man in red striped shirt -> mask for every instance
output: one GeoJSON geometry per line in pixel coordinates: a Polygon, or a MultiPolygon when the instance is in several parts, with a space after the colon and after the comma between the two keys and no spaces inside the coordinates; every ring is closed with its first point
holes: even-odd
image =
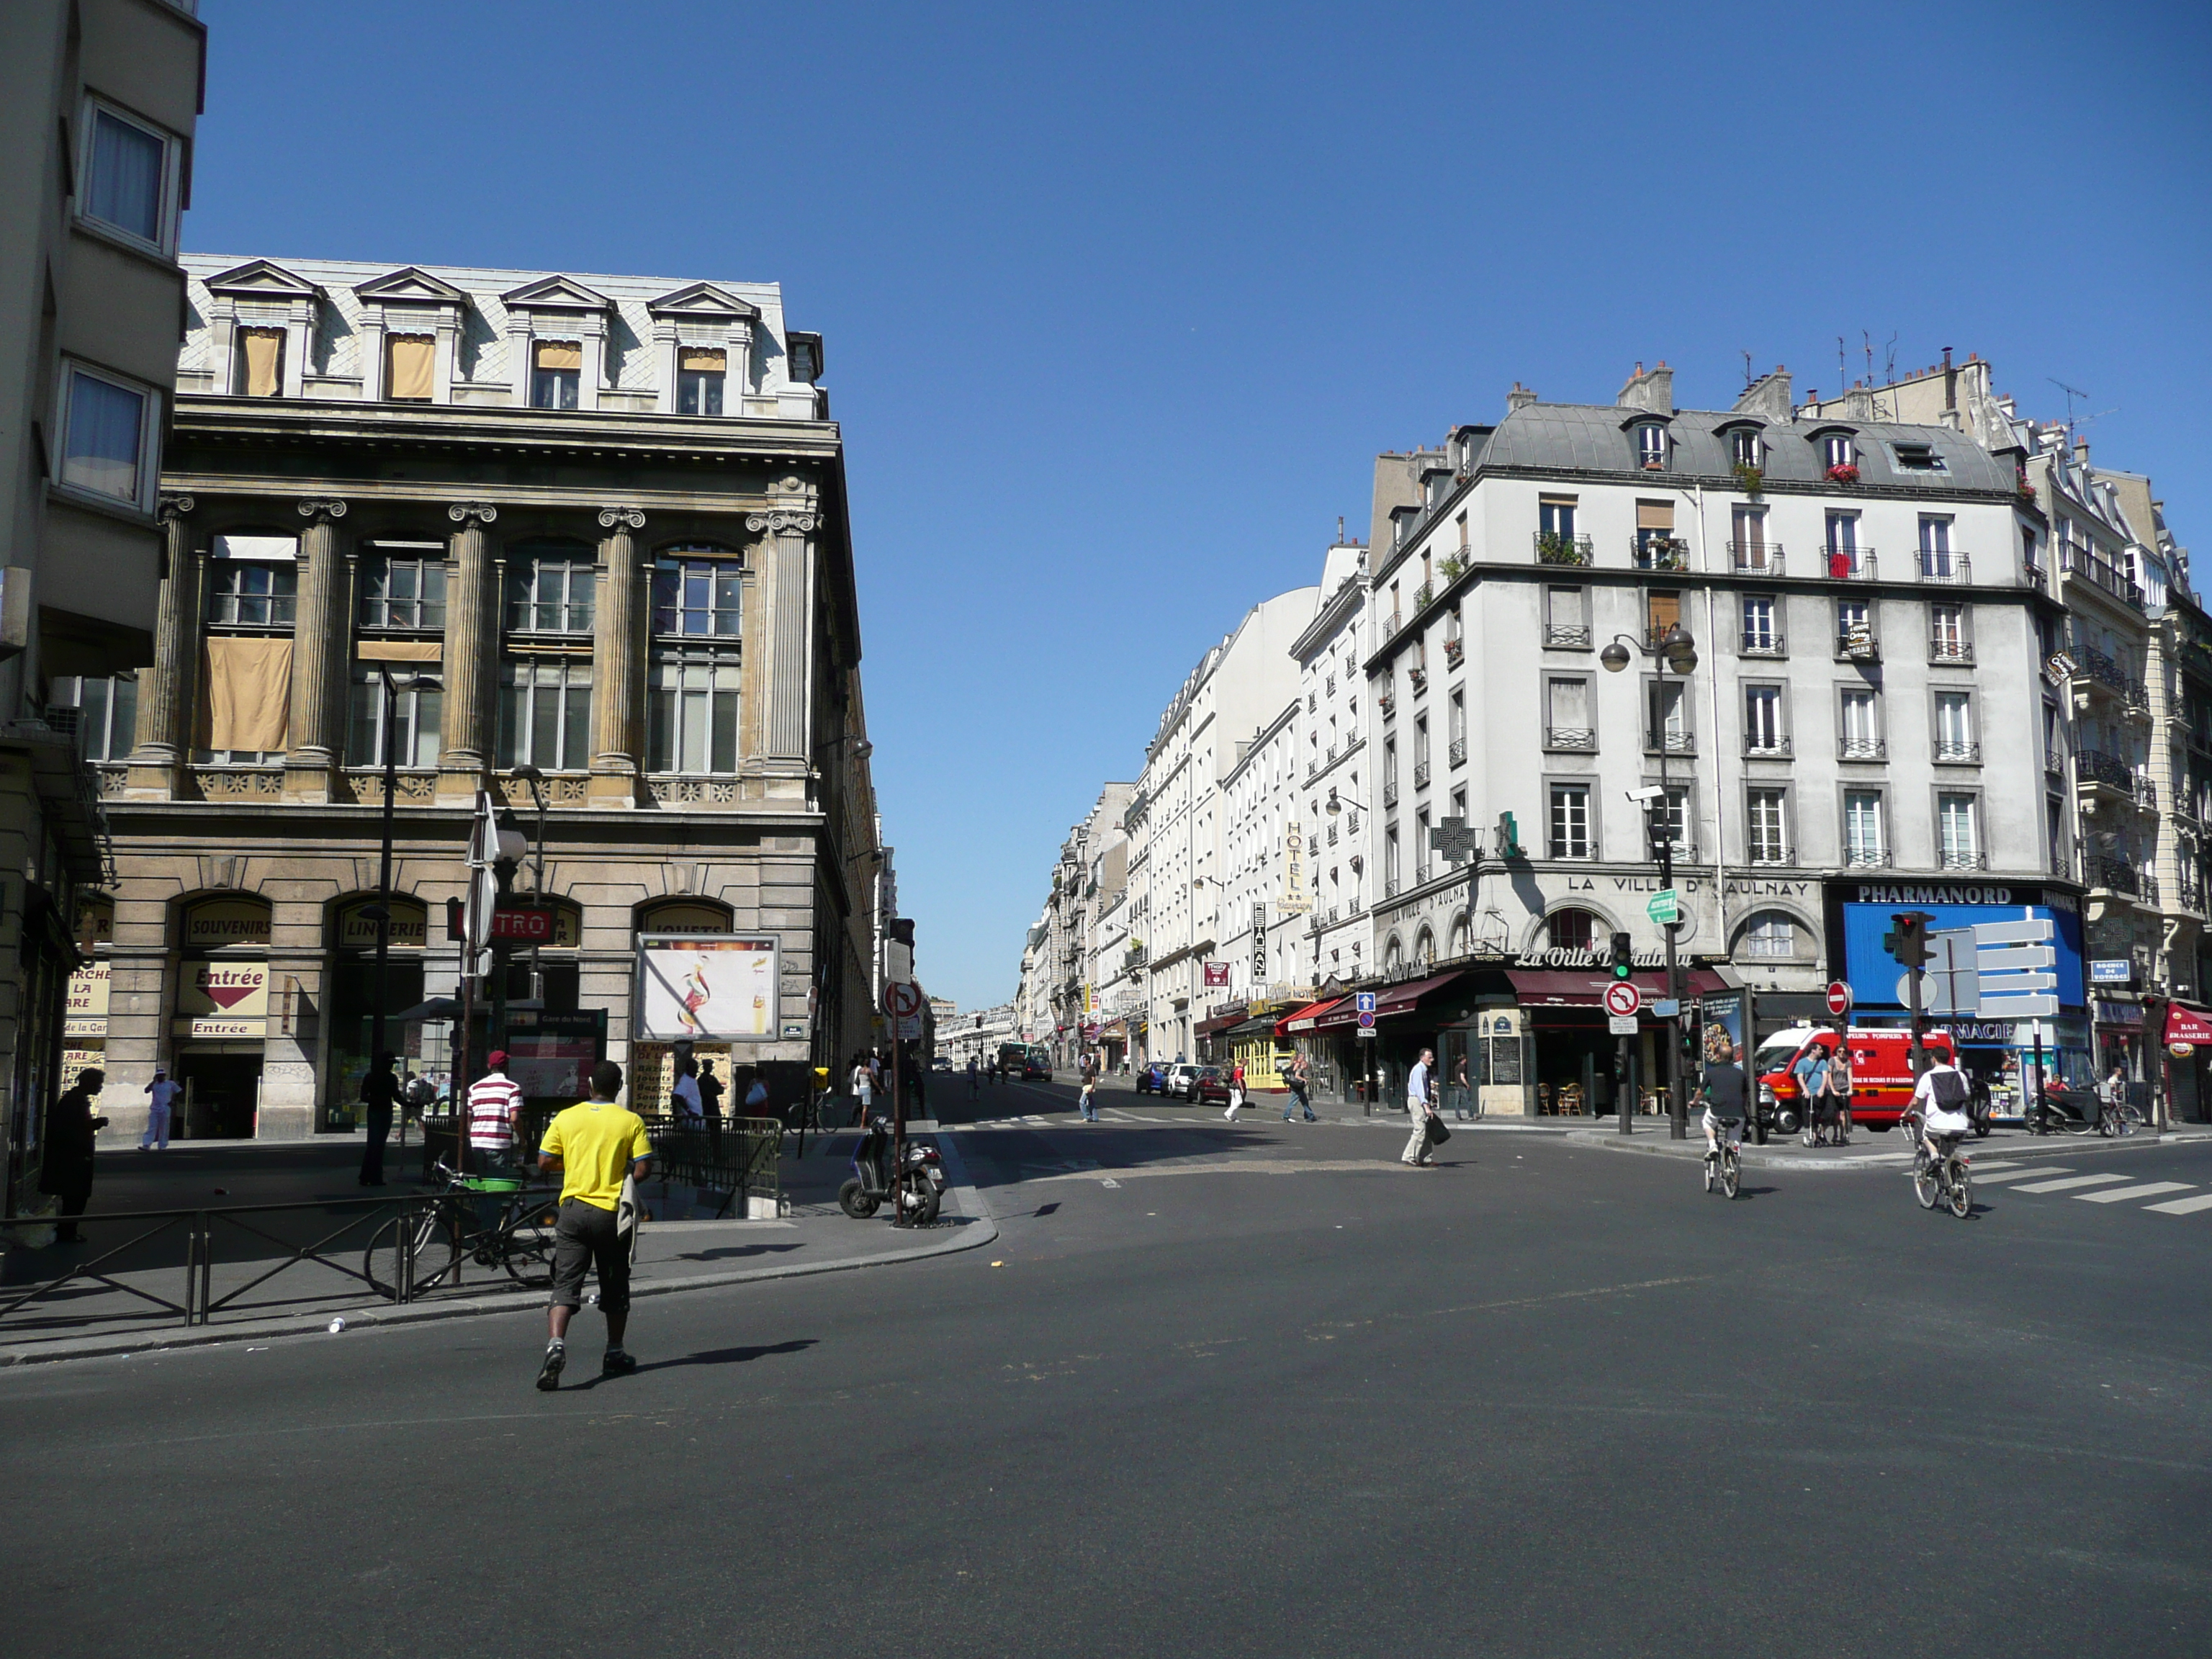
{"type": "Polygon", "coordinates": [[[512,1163],[515,1138],[515,1121],[524,1097],[519,1086],[504,1074],[509,1058],[506,1051],[495,1049],[488,1057],[489,1072],[469,1088],[467,1097],[468,1130],[471,1164],[478,1174],[503,1170],[512,1163]]]}

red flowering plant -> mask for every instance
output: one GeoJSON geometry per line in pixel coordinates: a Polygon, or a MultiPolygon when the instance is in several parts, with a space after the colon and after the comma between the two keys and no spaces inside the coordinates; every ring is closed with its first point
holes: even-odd
{"type": "Polygon", "coordinates": [[[1840,484],[1854,484],[1859,481],[1859,469],[1855,464],[1843,463],[1828,467],[1826,476],[1829,482],[1840,484]]]}

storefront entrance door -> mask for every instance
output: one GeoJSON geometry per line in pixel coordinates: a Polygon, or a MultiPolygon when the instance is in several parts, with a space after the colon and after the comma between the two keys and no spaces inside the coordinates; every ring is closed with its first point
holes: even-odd
{"type": "Polygon", "coordinates": [[[252,1139],[264,1061],[258,1054],[196,1053],[187,1049],[176,1058],[176,1076],[185,1090],[181,1126],[173,1126],[173,1135],[180,1139],[252,1139]]]}

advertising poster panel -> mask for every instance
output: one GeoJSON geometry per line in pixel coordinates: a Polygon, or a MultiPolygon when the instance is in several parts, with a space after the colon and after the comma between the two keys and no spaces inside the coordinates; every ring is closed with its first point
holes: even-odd
{"type": "Polygon", "coordinates": [[[640,939],[637,1037],[648,1041],[740,1041],[776,1038],[780,1017],[778,945],[774,939],[746,939],[726,935],[674,936],[646,934],[640,939]]]}

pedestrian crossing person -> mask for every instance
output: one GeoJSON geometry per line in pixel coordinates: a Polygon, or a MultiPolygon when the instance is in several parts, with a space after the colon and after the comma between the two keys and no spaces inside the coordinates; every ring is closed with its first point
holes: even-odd
{"type": "Polygon", "coordinates": [[[149,1122],[139,1145],[139,1150],[166,1150],[168,1144],[173,1104],[177,1096],[182,1092],[181,1086],[169,1079],[165,1069],[156,1068],[153,1080],[144,1091],[149,1098],[149,1122]]]}
{"type": "Polygon", "coordinates": [[[1081,1115],[1085,1121],[1093,1122],[1100,1121],[1095,1097],[1100,1075],[1100,1066],[1097,1051],[1091,1050],[1085,1053],[1080,1062],[1079,1073],[1081,1082],[1079,1104],[1081,1115]]]}
{"type": "Polygon", "coordinates": [[[1224,1115],[1226,1121],[1232,1123],[1237,1121],[1237,1113],[1244,1103],[1246,1090],[1246,1074],[1240,1061],[1233,1062],[1229,1080],[1229,1103],[1224,1115]]]}
{"type": "Polygon", "coordinates": [[[1425,1047],[1407,1078],[1407,1105],[1413,1129],[1401,1160],[1410,1167],[1434,1167],[1429,1124],[1435,1113],[1433,1079],[1434,1051],[1425,1047]]]}

